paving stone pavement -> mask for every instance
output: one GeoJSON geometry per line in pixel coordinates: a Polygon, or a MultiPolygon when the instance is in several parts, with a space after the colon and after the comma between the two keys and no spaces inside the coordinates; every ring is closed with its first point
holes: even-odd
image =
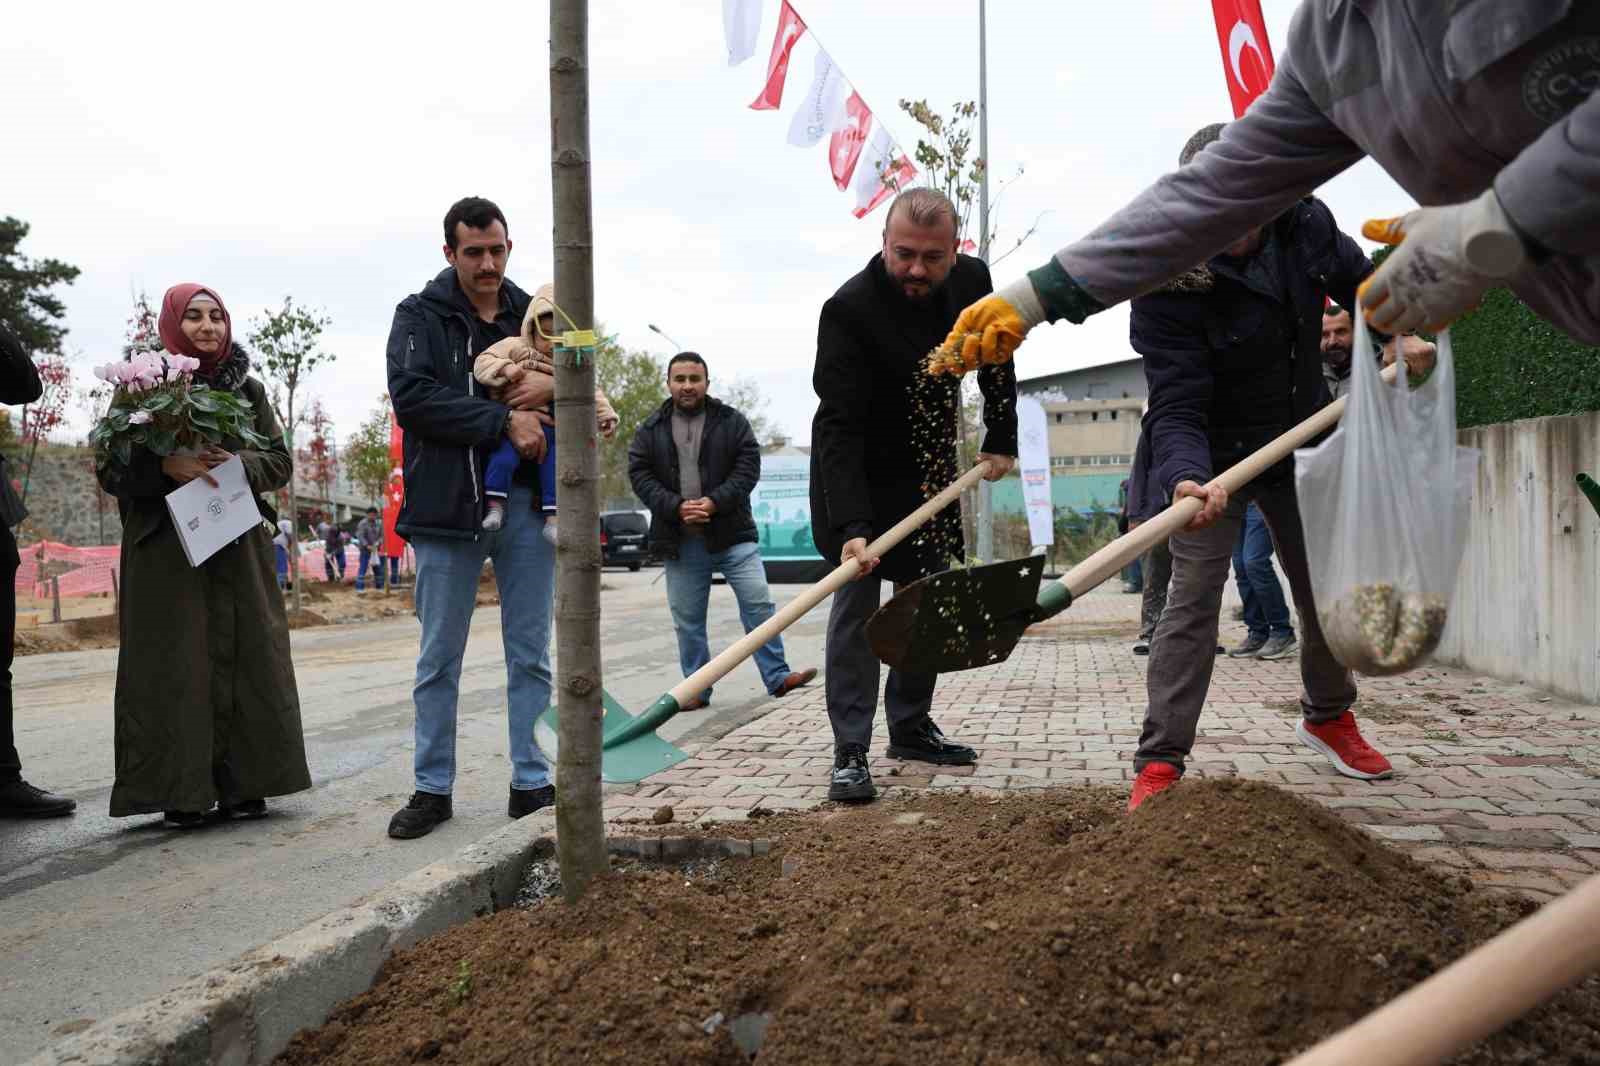
{"type": "MultiPolygon", "coordinates": [[[[1188,774],[1250,777],[1308,796],[1424,861],[1465,874],[1482,884],[1549,899],[1600,870],[1600,707],[1557,698],[1536,688],[1432,664],[1396,678],[1359,678],[1358,719],[1366,736],[1396,767],[1392,780],[1367,783],[1342,777],[1294,737],[1300,687],[1297,658],[1270,662],[1219,658],[1188,774]]],[[[890,795],[929,789],[1020,790],[1093,783],[1127,787],[1144,710],[1146,658],[1132,655],[1139,596],[1100,590],[1075,603],[1067,613],[1030,631],[1005,664],[941,677],[932,714],[943,730],[980,750],[976,767],[943,767],[886,759],[880,710],[871,765],[880,790],[890,795]]],[[[692,759],[636,785],[607,792],[606,817],[621,824],[647,817],[659,806],[672,805],[678,822],[744,819],[755,806],[775,811],[811,809],[824,803],[832,748],[821,678],[789,696],[772,712],[693,753],[692,759]]],[[[1221,642],[1229,646],[1244,637],[1243,626],[1224,618],[1221,642]]]]}

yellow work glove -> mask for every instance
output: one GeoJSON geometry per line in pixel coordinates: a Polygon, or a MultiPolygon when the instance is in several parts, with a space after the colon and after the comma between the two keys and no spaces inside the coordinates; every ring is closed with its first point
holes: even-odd
{"type": "Polygon", "coordinates": [[[963,374],[983,364],[993,365],[1010,361],[1029,330],[1045,321],[1045,312],[1031,282],[1025,277],[963,309],[945,342],[930,361],[930,369],[935,373],[963,374]]]}
{"type": "Polygon", "coordinates": [[[1397,218],[1368,220],[1361,229],[1364,237],[1397,247],[1357,290],[1368,324],[1389,333],[1404,333],[1420,329],[1437,333],[1478,304],[1484,292],[1498,281],[1515,273],[1526,260],[1525,248],[1491,187],[1474,200],[1447,206],[1422,208],[1397,218]]]}

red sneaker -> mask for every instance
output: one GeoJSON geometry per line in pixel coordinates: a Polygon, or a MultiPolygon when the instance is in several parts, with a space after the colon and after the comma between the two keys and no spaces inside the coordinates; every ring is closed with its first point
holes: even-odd
{"type": "Polygon", "coordinates": [[[1352,712],[1346,711],[1339,718],[1323,723],[1309,723],[1302,719],[1296,726],[1297,737],[1307,746],[1328,758],[1339,773],[1349,777],[1367,780],[1389,778],[1393,772],[1390,762],[1379,752],[1368,744],[1359,732],[1352,712]]]}
{"type": "Polygon", "coordinates": [[[1169,763],[1154,761],[1146,764],[1136,777],[1126,810],[1131,813],[1149,798],[1177,784],[1181,777],[1181,772],[1169,763]]]}

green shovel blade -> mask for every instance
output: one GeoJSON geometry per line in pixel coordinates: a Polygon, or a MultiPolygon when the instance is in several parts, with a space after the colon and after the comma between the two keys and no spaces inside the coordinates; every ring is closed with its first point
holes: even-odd
{"type": "MultiPolygon", "coordinates": [[[[678,707],[669,695],[661,697],[643,715],[636,717],[625,710],[607,693],[602,690],[602,757],[601,780],[608,783],[634,783],[688,759],[688,754],[656,735],[653,729],[677,712],[678,707]]],[[[543,752],[554,761],[557,754],[559,741],[558,709],[550,706],[536,721],[535,738],[543,752]]]]}

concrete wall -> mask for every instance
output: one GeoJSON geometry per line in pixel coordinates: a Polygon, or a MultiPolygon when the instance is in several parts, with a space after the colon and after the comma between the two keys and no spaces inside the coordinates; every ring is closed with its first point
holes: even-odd
{"type": "Polygon", "coordinates": [[[121,529],[115,499],[101,493],[94,474],[92,451],[86,447],[42,443],[35,456],[31,476],[27,472],[26,452],[19,447],[7,458],[6,475],[20,484],[26,476],[28,482],[26,500],[29,516],[17,532],[18,540],[25,543],[43,538],[79,547],[119,544],[121,529]]]}
{"type": "Polygon", "coordinates": [[[1450,615],[1437,657],[1498,677],[1524,681],[1585,702],[1600,703],[1600,519],[1573,482],[1577,472],[1600,473],[1600,411],[1580,415],[1526,420],[1462,430],[1460,443],[1482,450],[1466,549],[1450,615]]]}

